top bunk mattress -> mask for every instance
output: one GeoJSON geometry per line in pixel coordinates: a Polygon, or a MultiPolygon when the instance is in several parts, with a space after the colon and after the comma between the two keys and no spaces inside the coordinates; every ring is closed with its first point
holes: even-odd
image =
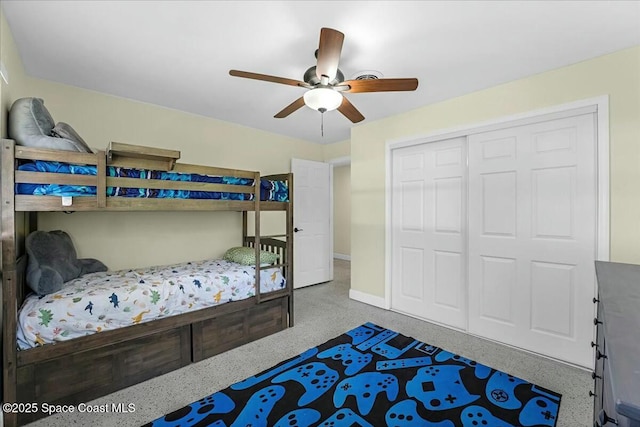
{"type": "MultiPolygon", "coordinates": [[[[225,303],[244,299],[254,296],[255,267],[243,265],[223,260],[205,260],[171,265],[110,272],[91,273],[66,283],[61,291],[41,297],[33,294],[27,297],[18,315],[17,343],[20,350],[123,327],[225,303]]],[[[279,267],[260,270],[261,294],[285,288],[285,280],[279,267]]]]}
{"type": "MultiPolygon", "coordinates": [[[[107,197],[159,198],[198,199],[239,200],[254,200],[254,193],[235,193],[208,191],[158,189],[123,187],[107,187],[107,197]]],[[[147,179],[238,185],[254,185],[254,179],[225,176],[217,176],[187,173],[170,172],[107,166],[107,177],[113,177],[147,179]]],[[[96,195],[96,186],[17,183],[15,193],[21,195],[67,196],[72,197],[96,195]]],[[[36,160],[22,162],[17,170],[32,172],[42,172],[81,175],[97,175],[97,167],[92,165],[77,165],[51,161],[36,160]]],[[[288,186],[286,182],[261,179],[260,187],[261,201],[288,202],[288,186]]]]}

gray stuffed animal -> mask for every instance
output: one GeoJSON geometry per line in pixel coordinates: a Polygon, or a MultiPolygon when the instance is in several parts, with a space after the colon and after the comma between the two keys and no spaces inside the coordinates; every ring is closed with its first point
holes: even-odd
{"type": "Polygon", "coordinates": [[[91,149],[71,126],[62,122],[55,124],[54,119],[46,108],[42,99],[30,97],[17,99],[12,105],[9,114],[8,133],[10,138],[15,140],[17,144],[31,147],[58,150],[75,151],[91,153],[91,149]]]}
{"type": "Polygon", "coordinates": [[[107,271],[108,267],[98,260],[90,258],[78,259],[77,254],[70,236],[66,232],[59,230],[53,231],[35,231],[27,236],[25,244],[28,257],[26,281],[28,286],[39,295],[45,295],[59,291],[64,283],[88,273],[107,271]]]}

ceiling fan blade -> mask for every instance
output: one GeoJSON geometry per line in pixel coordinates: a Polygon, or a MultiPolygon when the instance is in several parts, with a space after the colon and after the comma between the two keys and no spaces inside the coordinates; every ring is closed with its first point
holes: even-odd
{"type": "Polygon", "coordinates": [[[283,84],[287,85],[305,87],[310,87],[307,83],[297,80],[285,78],[262,74],[242,71],[236,70],[230,70],[229,73],[232,76],[240,77],[271,82],[283,84]]]}
{"type": "Polygon", "coordinates": [[[351,87],[343,92],[355,93],[374,92],[399,91],[414,91],[418,86],[418,80],[415,78],[391,78],[389,79],[352,80],[347,80],[335,86],[337,87],[348,86],[351,87]]]}
{"type": "Polygon", "coordinates": [[[338,109],[344,116],[354,123],[357,123],[365,119],[364,117],[356,108],[347,98],[343,96],[342,102],[338,109]]]}
{"type": "Polygon", "coordinates": [[[276,118],[282,118],[286,117],[292,113],[296,111],[305,105],[304,99],[305,98],[301,97],[296,100],[290,104],[274,116],[276,118]]]}
{"type": "Polygon", "coordinates": [[[317,60],[316,73],[318,78],[322,80],[323,75],[328,77],[328,81],[322,84],[326,84],[335,78],[337,71],[344,38],[344,34],[336,30],[329,28],[323,28],[321,29],[317,60]]]}

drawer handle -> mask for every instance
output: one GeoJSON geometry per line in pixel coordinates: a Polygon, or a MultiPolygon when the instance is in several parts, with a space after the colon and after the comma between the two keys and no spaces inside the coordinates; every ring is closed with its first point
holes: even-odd
{"type": "Polygon", "coordinates": [[[593,320],[594,325],[602,324],[603,322],[599,320],[596,318],[594,318],[594,322],[593,320]]]}
{"type": "Polygon", "coordinates": [[[592,349],[594,347],[598,348],[600,346],[592,341],[591,344],[592,349]]]}
{"type": "Polygon", "coordinates": [[[598,379],[602,379],[602,377],[597,375],[595,371],[591,374],[593,380],[597,379],[596,378],[598,379]]]}
{"type": "Polygon", "coordinates": [[[606,354],[603,353],[598,350],[597,349],[596,356],[597,360],[601,359],[602,358],[606,359],[607,358],[606,354]]]}

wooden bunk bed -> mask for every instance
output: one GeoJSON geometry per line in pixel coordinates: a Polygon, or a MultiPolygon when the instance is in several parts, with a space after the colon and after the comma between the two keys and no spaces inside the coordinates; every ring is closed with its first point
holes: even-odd
{"type": "MultiPolygon", "coordinates": [[[[15,145],[14,141],[3,139],[1,143],[2,288],[3,350],[3,403],[78,404],[163,374],[276,332],[293,325],[293,211],[293,174],[272,175],[261,178],[286,182],[288,190],[287,201],[260,201],[261,176],[256,172],[175,163],[180,152],[113,143],[105,150],[94,154],[36,149],[15,145]],[[17,342],[17,313],[26,297],[25,276],[26,260],[24,243],[26,235],[36,229],[37,211],[142,211],[175,210],[240,211],[243,219],[242,245],[256,248],[255,296],[245,299],[69,340],[18,351],[17,342]],[[112,177],[106,174],[108,166],[234,177],[249,178],[256,184],[252,186],[112,177]],[[116,197],[106,196],[110,187],[134,187],[253,194],[252,200],[226,200],[116,197]],[[18,183],[27,183],[96,186],[95,196],[75,197],[63,205],[62,198],[57,196],[15,194],[18,183]],[[97,176],[17,171],[17,163],[30,160],[53,161],[97,167],[97,176]],[[259,282],[260,266],[259,250],[274,252],[280,256],[278,264],[269,266],[281,268],[286,281],[285,288],[261,294],[259,282]],[[276,236],[260,236],[260,215],[261,211],[283,211],[286,216],[286,233],[276,236]],[[248,212],[256,214],[252,234],[248,229],[248,212]]],[[[41,412],[4,415],[5,426],[20,425],[44,416],[41,412]]]]}

